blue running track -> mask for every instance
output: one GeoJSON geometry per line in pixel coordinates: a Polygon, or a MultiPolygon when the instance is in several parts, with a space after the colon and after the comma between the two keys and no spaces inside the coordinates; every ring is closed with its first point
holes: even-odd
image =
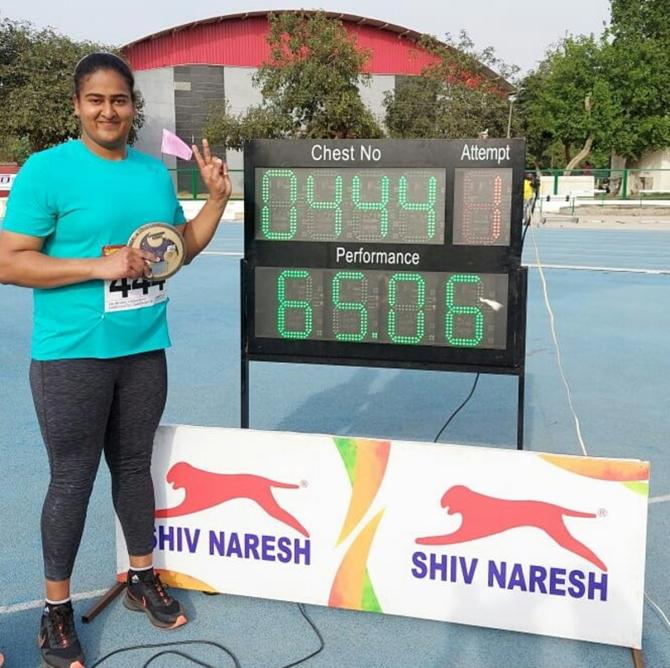
{"type": "MultiPolygon", "coordinates": [[[[646,586],[649,597],[670,614],[670,583],[665,566],[670,554],[670,231],[550,229],[533,229],[541,259],[545,273],[565,370],[589,455],[649,459],[652,466],[646,586]],[[564,267],[605,267],[610,271],[564,267]]],[[[7,655],[7,668],[34,668],[40,664],[35,644],[42,587],[39,517],[47,480],[47,462],[35,420],[27,382],[31,310],[31,291],[0,285],[0,426],[0,647],[7,655]]],[[[359,435],[430,441],[470,390],[473,375],[363,368],[251,363],[251,424],[252,428],[359,435]],[[277,386],[291,387],[291,392],[276,393],[277,386]]],[[[630,649],[391,616],[309,607],[308,611],[323,634],[326,650],[304,665],[310,668],[627,668],[633,665],[630,649]]],[[[163,422],[235,427],[239,425],[239,261],[242,251],[242,225],[225,222],[207,253],[171,281],[170,397],[163,422]]],[[[89,663],[121,646],[200,638],[221,643],[236,653],[244,668],[277,668],[312,652],[318,643],[294,603],[185,592],[181,594],[192,622],[173,636],[160,632],[116,603],[90,625],[78,625],[89,663]]],[[[559,371],[530,231],[523,257],[529,268],[526,410],[526,449],[559,453],[581,454],[559,371]]],[[[515,447],[516,377],[483,376],[473,397],[442,436],[442,441],[501,447],[515,447]]],[[[85,597],[74,605],[78,614],[86,610],[94,593],[112,584],[115,549],[108,474],[101,467],[73,580],[74,591],[85,597]]],[[[643,647],[647,668],[670,667],[670,629],[649,602],[645,607],[643,647]]],[[[142,666],[155,651],[143,650],[105,660],[103,668],[142,666]]],[[[226,667],[234,663],[214,647],[181,648],[209,664],[226,667]]],[[[152,668],[194,665],[172,655],[153,661],[152,668]]]]}

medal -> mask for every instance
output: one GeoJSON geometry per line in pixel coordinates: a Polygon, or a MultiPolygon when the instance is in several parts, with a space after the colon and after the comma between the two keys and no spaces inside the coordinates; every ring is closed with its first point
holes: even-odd
{"type": "Polygon", "coordinates": [[[183,265],[185,258],[185,242],[183,236],[174,226],[163,223],[149,223],[138,228],[131,236],[127,245],[130,247],[149,252],[156,257],[156,261],[148,264],[151,274],[150,278],[154,281],[164,280],[174,275],[183,265]]]}

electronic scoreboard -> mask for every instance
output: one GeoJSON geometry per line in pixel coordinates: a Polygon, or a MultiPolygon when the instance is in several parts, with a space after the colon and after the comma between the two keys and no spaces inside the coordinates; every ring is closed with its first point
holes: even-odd
{"type": "Polygon", "coordinates": [[[242,268],[242,359],[402,367],[523,374],[525,350],[526,272],[520,265],[523,209],[524,141],[519,139],[496,140],[254,140],[244,145],[245,241],[242,268]]]}

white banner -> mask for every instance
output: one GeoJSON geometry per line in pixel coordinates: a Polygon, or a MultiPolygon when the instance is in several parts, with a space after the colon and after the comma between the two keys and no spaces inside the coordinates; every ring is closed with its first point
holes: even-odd
{"type": "MultiPolygon", "coordinates": [[[[641,644],[649,467],[648,462],[565,456],[522,451],[276,432],[180,426],[158,428],[152,467],[156,498],[155,563],[167,583],[180,587],[386,613],[564,637],[638,648],[641,644]]],[[[117,550],[119,578],[128,567],[125,543],[117,523],[117,550]]]]}

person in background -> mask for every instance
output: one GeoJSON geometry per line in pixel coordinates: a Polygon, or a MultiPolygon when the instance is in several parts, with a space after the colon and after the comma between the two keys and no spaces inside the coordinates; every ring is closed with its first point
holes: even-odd
{"type": "Polygon", "coordinates": [[[529,224],[534,209],[537,193],[532,172],[526,172],[524,176],[524,184],[523,197],[524,201],[523,214],[523,221],[524,225],[529,224]]]}
{"type": "Polygon", "coordinates": [[[533,181],[532,174],[526,171],[524,178],[524,201],[531,199],[534,195],[533,181]]]}
{"type": "Polygon", "coordinates": [[[50,480],[42,511],[41,525],[46,598],[37,639],[45,665],[55,668],[83,668],[85,659],[76,632],[70,595],[70,579],[80,542],[93,483],[103,453],[111,473],[113,503],[128,545],[130,566],[124,603],[129,610],[145,612],[155,626],[174,630],[188,621],[182,607],[165,589],[153,567],[154,496],[150,469],[153,441],[166,401],[167,381],[165,350],[170,344],[164,295],[154,296],[167,286],[149,289],[151,252],[124,246],[137,227],[157,221],[174,225],[184,234],[187,263],[211,241],[232,190],[226,164],[211,155],[206,139],[193,152],[209,196],[199,214],[187,223],[175,194],[171,178],[162,163],[127,146],[135,114],[134,77],[126,61],[110,53],[93,53],[80,60],[74,72],[74,112],[81,124],[81,137],[32,155],[19,172],[10,195],[0,241],[0,282],[34,288],[34,315],[30,372],[31,390],[50,468],[50,480]],[[115,280],[137,289],[138,299],[115,301],[113,309],[105,307],[115,280]],[[103,246],[124,245],[115,253],[102,256],[103,246]]]}

